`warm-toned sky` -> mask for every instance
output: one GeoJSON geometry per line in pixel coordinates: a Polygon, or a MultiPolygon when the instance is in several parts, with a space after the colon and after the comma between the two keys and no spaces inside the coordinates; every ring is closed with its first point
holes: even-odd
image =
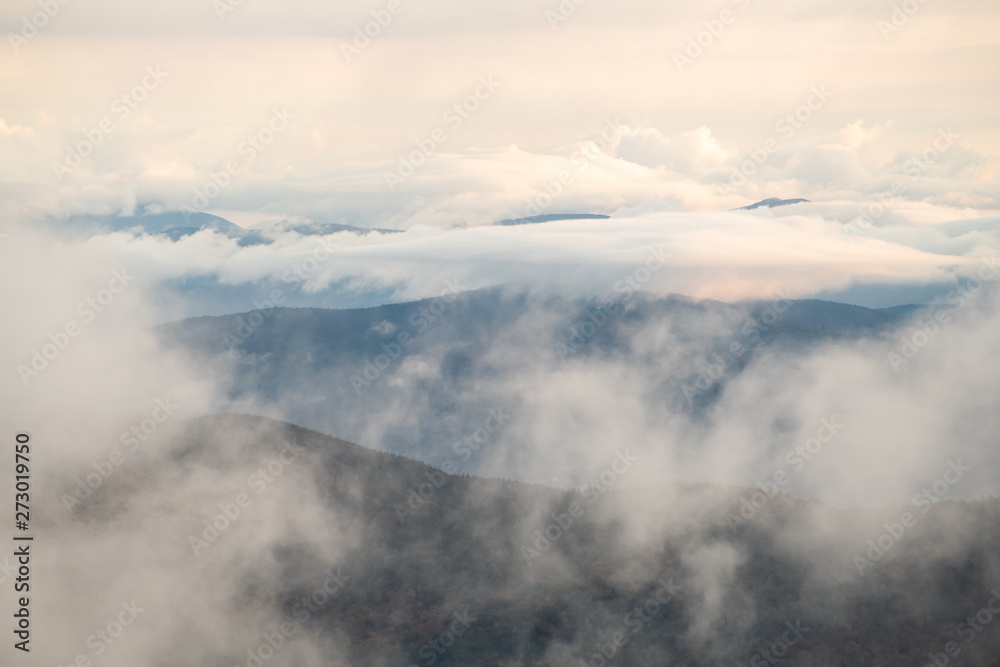
{"type": "Polygon", "coordinates": [[[976,216],[1000,209],[995,181],[1000,150],[1000,4],[983,0],[912,2],[913,15],[894,13],[892,2],[756,0],[686,3],[583,1],[464,3],[447,0],[352,3],[198,0],[154,4],[91,0],[35,2],[12,0],[0,6],[0,24],[7,35],[0,53],[0,176],[8,213],[58,215],[132,210],[136,204],[173,209],[185,204],[225,214],[240,224],[291,216],[338,219],[364,225],[471,224],[520,215],[584,143],[611,123],[621,131],[586,160],[592,168],[571,172],[570,183],[548,212],[584,209],[610,213],[657,197],[685,210],[726,208],[768,196],[802,196],[819,201],[867,202],[902,174],[909,180],[904,200],[918,202],[932,220],[976,216]],[[231,160],[243,161],[229,185],[202,207],[194,194],[231,160]],[[276,110],[286,110],[292,121],[255,155],[242,141],[266,128],[276,110]],[[948,128],[957,138],[914,178],[905,160],[932,147],[948,128]],[[419,141],[434,153],[400,184],[386,182],[419,141]],[[733,170],[768,145],[766,164],[744,181],[733,170]],[[353,53],[344,49],[375,15],[388,25],[367,27],[378,36],[353,53]],[[66,149],[88,139],[97,145],[68,172],[66,149]],[[447,111],[478,91],[466,118],[447,111]],[[145,81],[131,105],[120,102],[145,81]],[[798,111],[801,121],[781,121],[798,111]]]}

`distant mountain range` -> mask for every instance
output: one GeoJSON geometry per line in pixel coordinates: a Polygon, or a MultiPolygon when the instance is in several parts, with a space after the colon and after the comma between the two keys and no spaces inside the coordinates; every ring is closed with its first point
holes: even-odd
{"type": "MultiPolygon", "coordinates": [[[[281,406],[277,413],[305,426],[438,465],[455,458],[452,444],[478,429],[489,410],[501,406],[513,411],[530,412],[530,397],[519,385],[523,377],[544,371],[556,376],[576,361],[621,365],[649,381],[666,413],[683,409],[696,418],[716,402],[728,383],[761,354],[796,355],[821,342],[885,337],[919,309],[915,306],[876,310],[817,300],[791,301],[776,314],[771,303],[753,302],[738,305],[638,293],[610,308],[594,300],[568,298],[495,288],[412,302],[349,310],[281,308],[175,322],[156,328],[166,346],[191,354],[205,373],[231,378],[230,398],[236,402],[281,406]],[[388,404],[406,418],[394,421],[383,413],[388,404]],[[657,333],[658,346],[648,346],[653,332],[671,331],[669,339],[657,333]],[[735,356],[729,352],[734,342],[742,346],[735,356]],[[723,364],[718,378],[712,369],[723,364]]],[[[515,428],[496,435],[513,448],[536,444],[515,428]]],[[[533,480],[563,479],[565,471],[538,470],[533,480]]],[[[496,468],[489,473],[516,476],[514,468],[496,468]]]]}
{"type": "Polygon", "coordinates": [[[766,207],[771,208],[799,203],[807,203],[811,200],[800,198],[790,199],[768,198],[743,207],[739,207],[737,210],[753,210],[760,207],[766,207]]]}
{"type": "Polygon", "coordinates": [[[609,219],[610,215],[581,213],[571,214],[546,214],[534,216],[512,219],[506,219],[498,221],[494,224],[501,226],[510,226],[541,223],[553,221],[566,220],[589,219],[609,219]]]}
{"type": "Polygon", "coordinates": [[[259,223],[248,228],[247,230],[276,232],[291,231],[303,235],[325,235],[345,231],[357,234],[364,234],[372,232],[377,232],[385,234],[400,233],[404,230],[380,228],[362,228],[356,226],[336,223],[314,222],[307,223],[283,221],[268,221],[263,223],[259,223]]]}
{"type": "Polygon", "coordinates": [[[141,213],[133,216],[109,215],[82,215],[72,216],[63,223],[51,223],[79,237],[118,231],[133,231],[137,233],[162,235],[174,241],[205,229],[213,229],[233,238],[239,238],[241,245],[269,244],[276,235],[289,231],[304,235],[322,235],[348,231],[359,235],[372,232],[395,233],[402,230],[375,228],[370,229],[336,223],[271,221],[245,229],[221,217],[202,212],[171,211],[158,213],[141,213]]]}
{"type": "Polygon", "coordinates": [[[175,212],[152,213],[134,216],[106,215],[79,215],[70,217],[64,224],[70,229],[78,232],[91,234],[133,230],[149,234],[165,233],[177,237],[203,229],[215,229],[226,234],[241,235],[244,229],[220,217],[211,214],[200,212],[185,213],[177,211],[175,212]]]}

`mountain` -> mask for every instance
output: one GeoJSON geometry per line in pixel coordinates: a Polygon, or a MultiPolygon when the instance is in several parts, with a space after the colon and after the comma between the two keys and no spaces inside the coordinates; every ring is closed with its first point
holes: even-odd
{"type": "MultiPolygon", "coordinates": [[[[852,339],[875,336],[882,334],[911,317],[923,307],[911,304],[878,309],[872,309],[841,303],[812,299],[790,301],[789,309],[781,313],[781,321],[790,326],[796,326],[821,337],[837,338],[842,337],[852,339]]],[[[752,307],[758,311],[767,308],[767,302],[752,302],[752,307]]]]}
{"type": "Polygon", "coordinates": [[[303,235],[326,235],[344,231],[362,235],[372,232],[387,234],[400,233],[404,230],[381,228],[365,228],[344,224],[313,221],[308,223],[284,221],[266,221],[249,227],[250,229],[260,232],[279,233],[290,231],[303,235]]]}
{"type": "Polygon", "coordinates": [[[71,216],[62,226],[77,234],[92,235],[117,231],[137,230],[141,233],[154,234],[163,233],[175,239],[181,236],[204,229],[214,229],[228,235],[240,236],[244,229],[223,218],[203,212],[177,212],[143,213],[132,216],[108,215],[81,215],[71,216]]]}
{"type": "MultiPolygon", "coordinates": [[[[883,339],[916,311],[916,307],[879,310],[813,300],[772,303],[729,304],[639,293],[604,302],[495,288],[370,308],[343,310],[275,308],[223,316],[195,318],[160,326],[155,330],[168,349],[182,350],[211,376],[229,378],[229,398],[239,404],[266,405],[296,423],[438,465],[455,459],[455,444],[479,429],[490,410],[502,408],[526,419],[535,412],[533,395],[544,390],[539,378],[557,383],[586,367],[596,374],[626,372],[649,387],[649,399],[662,413],[685,412],[696,420],[706,414],[747,366],[768,355],[791,357],[836,340],[883,339]]],[[[511,453],[511,462],[489,461],[489,468],[462,468],[531,480],[572,479],[572,471],[537,466],[528,472],[515,468],[516,451],[536,447],[534,436],[515,426],[493,435],[490,443],[511,453]]],[[[485,456],[468,465],[488,465],[485,456]]]]}
{"type": "MultiPolygon", "coordinates": [[[[197,664],[459,665],[469,667],[558,665],[711,666],[726,664],[822,666],[939,664],[946,645],[960,648],[963,664],[996,665],[1000,639],[985,609],[997,595],[1000,501],[934,503],[925,514],[915,509],[843,510],[750,489],[689,484],[623,489],[599,484],[570,492],[503,480],[451,475],[409,459],[370,450],[290,424],[241,415],[220,415],[176,423],[66,515],[77,543],[89,546],[141,531],[152,562],[129,563],[117,576],[131,582],[128,598],[149,599],[157,586],[181,590],[197,581],[198,610],[211,615],[214,641],[204,643],[197,664]],[[225,620],[257,629],[254,633],[230,631],[225,620]],[[192,492],[212,479],[211,491],[192,492]],[[146,568],[137,579],[129,568],[146,568]]],[[[171,622],[175,646],[189,646],[191,628],[171,622]]],[[[626,447],[614,464],[623,479],[634,462],[626,447]]]]}
{"type": "Polygon", "coordinates": [[[345,231],[357,234],[366,234],[374,231],[386,234],[397,233],[402,230],[375,228],[370,229],[335,223],[271,221],[245,229],[221,217],[199,211],[178,211],[151,213],[140,210],[138,214],[129,216],[115,215],[82,215],[72,216],[63,222],[50,221],[51,225],[67,230],[73,235],[86,237],[118,231],[132,231],[142,234],[153,234],[162,235],[174,241],[205,229],[213,229],[233,238],[238,238],[242,246],[272,243],[273,237],[286,232],[294,232],[303,235],[325,235],[345,231]]]}
{"type": "Polygon", "coordinates": [[[809,200],[800,198],[790,199],[768,198],[754,203],[747,206],[741,207],[735,210],[753,210],[763,206],[771,208],[799,203],[805,203],[811,201],[809,200]]]}
{"type": "Polygon", "coordinates": [[[540,223],[563,220],[590,219],[607,219],[611,216],[600,214],[588,214],[584,213],[574,214],[548,214],[512,219],[506,219],[495,222],[495,225],[504,226],[509,226],[540,223]]]}

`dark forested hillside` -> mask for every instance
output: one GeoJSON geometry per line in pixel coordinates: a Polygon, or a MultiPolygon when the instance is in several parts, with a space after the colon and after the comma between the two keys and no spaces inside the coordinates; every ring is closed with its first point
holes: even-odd
{"type": "MultiPolygon", "coordinates": [[[[628,446],[614,447],[615,463],[588,488],[562,491],[537,485],[448,474],[411,459],[364,448],[302,428],[257,417],[225,415],[179,423],[71,511],[91,537],[140,521],[178,574],[183,563],[213,574],[200,595],[263,621],[241,655],[221,646],[197,665],[299,664],[291,648],[268,648],[269,661],[259,661],[258,639],[288,630],[280,644],[312,651],[310,664],[391,665],[772,665],[923,665],[948,648],[960,649],[961,665],[991,665],[1000,653],[1000,632],[981,610],[1000,604],[1000,503],[994,501],[871,510],[840,510],[759,490],[688,484],[623,489],[613,479],[634,464],[628,446]],[[197,480],[215,479],[210,494],[185,495],[197,480]]],[[[164,664],[187,664],[179,637],[164,664]]]]}

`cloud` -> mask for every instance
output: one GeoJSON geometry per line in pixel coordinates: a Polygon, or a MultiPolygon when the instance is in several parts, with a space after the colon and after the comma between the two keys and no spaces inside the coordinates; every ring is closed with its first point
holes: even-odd
{"type": "Polygon", "coordinates": [[[644,128],[622,136],[616,150],[616,156],[626,160],[650,167],[664,166],[669,170],[688,173],[725,164],[731,156],[731,152],[722,147],[712,135],[708,127],[702,126],[694,130],[671,137],[664,137],[656,128],[644,128]]]}
{"type": "MultiPolygon", "coordinates": [[[[237,240],[206,230],[171,243],[167,238],[119,233],[91,238],[88,245],[122,265],[141,267],[143,279],[162,284],[208,276],[222,285],[274,286],[289,293],[317,294],[333,288],[360,293],[389,291],[399,300],[438,295],[449,280],[469,289],[505,284],[555,286],[582,294],[599,295],[614,291],[615,285],[653,259],[664,266],[648,277],[645,290],[727,300],[764,297],[787,285],[795,297],[839,289],[857,282],[926,284],[945,280],[998,249],[996,236],[971,227],[966,231],[954,227],[897,225],[870,227],[852,237],[840,221],[814,216],[743,212],[624,211],[609,220],[571,220],[524,226],[486,226],[447,230],[419,225],[402,234],[355,234],[344,232],[320,237],[285,233],[268,245],[239,246],[237,240]]],[[[847,206],[842,217],[858,215],[847,206]]]]}
{"type": "MultiPolygon", "coordinates": [[[[210,4],[190,0],[142,14],[102,0],[79,12],[68,4],[9,60],[0,144],[0,181],[16,200],[3,203],[21,215],[56,216],[158,204],[174,210],[191,200],[231,160],[245,160],[239,145],[262,128],[274,108],[287,108],[296,121],[236,176],[208,208],[241,212],[247,219],[334,216],[355,225],[470,224],[522,214],[526,203],[564,168],[555,158],[569,156],[610,118],[635,129],[586,174],[579,174],[561,203],[608,211],[660,197],[688,210],[730,208],[772,195],[820,200],[882,191],[908,158],[924,153],[940,129],[952,128],[962,139],[912,186],[906,197],[986,212],[999,210],[995,181],[997,143],[976,110],[995,107],[996,93],[976,77],[992,48],[996,14],[971,1],[925,8],[887,44],[874,24],[885,13],[872,7],[823,3],[805,10],[789,2],[748,7],[683,75],[670,58],[717,13],[698,4],[667,8],[638,3],[629,12],[615,7],[583,6],[555,31],[548,27],[544,6],[523,2],[485,11],[442,1],[405,7],[353,63],[340,52],[378,8],[342,8],[306,1],[292,10],[273,2],[244,3],[220,20],[210,4]],[[448,136],[399,192],[390,191],[383,178],[438,127],[448,136]],[[719,188],[769,136],[780,141],[779,149],[740,191],[725,195],[719,188]],[[442,116],[472,93],[481,76],[493,76],[502,85],[456,128],[442,116]],[[52,168],[108,118],[114,129],[60,181],[52,168]],[[143,81],[148,66],[170,74],[122,119],[111,107],[143,81]],[[797,111],[817,85],[832,96],[786,139],[775,123],[797,111]],[[416,76],[397,67],[402,60],[413,63],[416,76]],[[934,96],[933,111],[918,101],[934,96]],[[960,48],[975,43],[982,53],[960,48]]],[[[5,5],[0,20],[16,35],[37,4],[5,5]]]]}

